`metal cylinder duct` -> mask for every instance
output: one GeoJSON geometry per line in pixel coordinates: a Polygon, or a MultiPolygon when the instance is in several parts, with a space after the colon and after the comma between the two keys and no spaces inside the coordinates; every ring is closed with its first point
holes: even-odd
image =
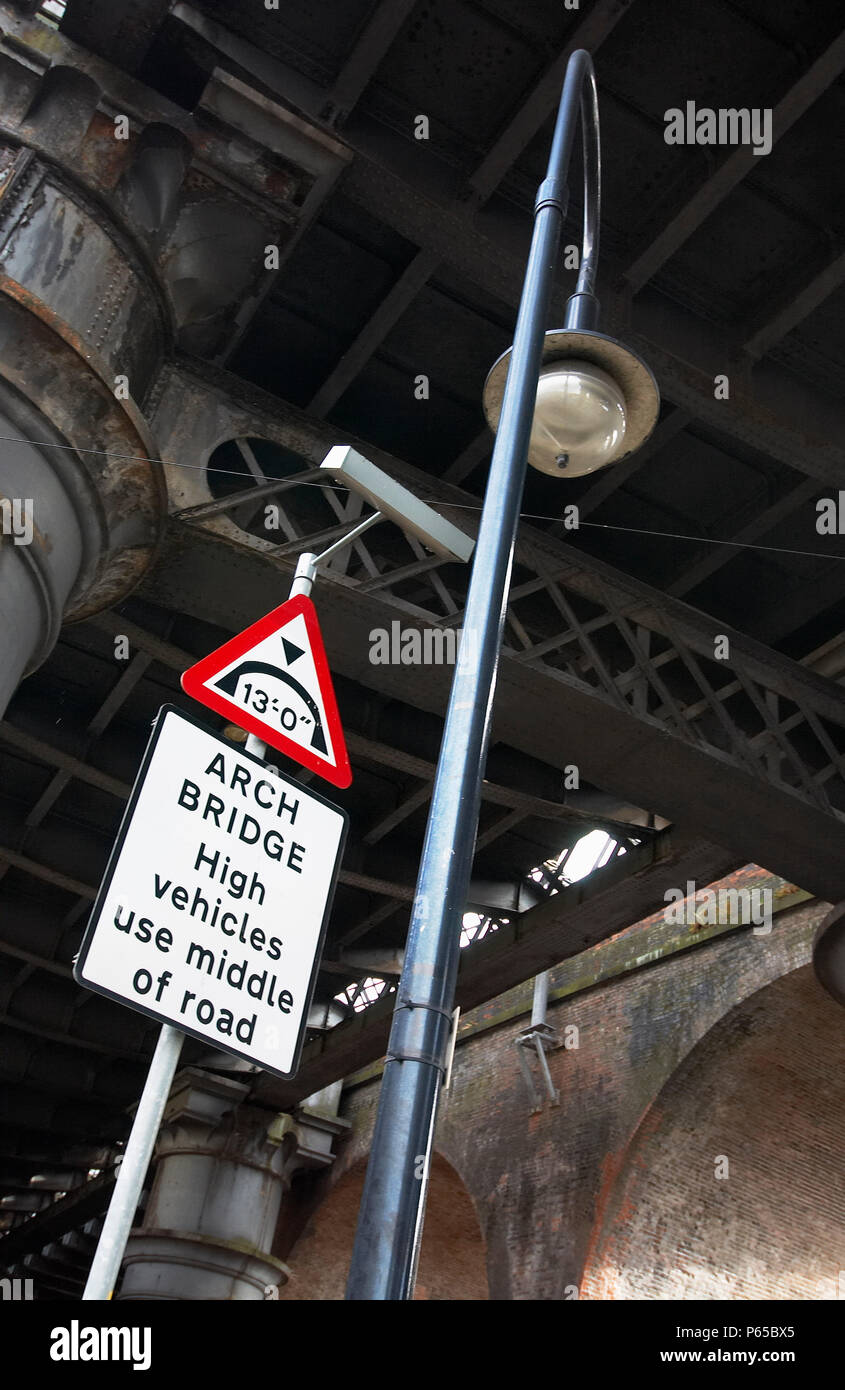
{"type": "Polygon", "coordinates": [[[42,145],[51,147],[59,157],[72,157],[78,149],[85,135],[98,104],[100,90],[96,82],[85,73],[76,68],[55,64],[44,73],[22,124],[22,133],[33,137],[42,145]]]}
{"type": "Polygon", "coordinates": [[[0,664],[0,713],[4,710],[21,677],[45,660],[57,639],[66,603],[83,570],[96,562],[104,539],[94,491],[67,453],[25,442],[28,438],[57,444],[61,443],[47,421],[0,382],[0,435],[4,436],[0,457],[0,628],[4,658],[0,664]]]}
{"type": "MultiPolygon", "coordinates": [[[[166,498],[157,451],[136,401],[143,399],[156,372],[164,336],[162,307],[150,274],[125,238],[114,228],[103,227],[94,208],[47,164],[25,149],[13,161],[0,206],[0,636],[0,713],[22,676],[35,669],[52,650],[63,618],[83,618],[122,599],[141,579],[155,554],[166,511],[166,498]]],[[[71,142],[80,138],[97,103],[97,89],[86,76],[58,67],[46,73],[21,132],[35,141],[45,122],[52,142],[60,129],[71,142]]]]}
{"type": "MultiPolygon", "coordinates": [[[[0,495],[8,501],[0,563],[0,617],[5,658],[0,673],[0,709],[21,677],[46,659],[63,618],[84,618],[124,597],[143,577],[156,551],[167,508],[158,451],[141,410],[171,338],[166,302],[146,254],[77,177],[78,151],[97,108],[100,89],[89,75],[59,64],[47,70],[32,93],[15,140],[3,145],[7,165],[0,214],[0,495]],[[31,503],[34,529],[31,541],[11,532],[14,500],[31,503]]],[[[162,192],[160,204],[166,212],[169,198],[162,192]]]]}
{"type": "Polygon", "coordinates": [[[132,1233],[127,1247],[122,1288],[117,1297],[124,1300],[248,1301],[265,1299],[267,1288],[287,1282],[287,1267],[269,1253],[288,1173],[288,1163],[297,1150],[295,1125],[282,1126],[267,1112],[244,1104],[249,1088],[238,1082],[187,1067],[176,1080],[165,1115],[156,1152],[158,1164],[142,1227],[132,1233]]]}
{"type": "Polygon", "coordinates": [[[122,177],[117,189],[117,197],[129,222],[148,238],[154,250],[159,247],[174,217],[183,180],[191,160],[191,147],[185,136],[174,128],[163,123],[153,123],[144,128],[136,142],[131,166],[122,177]]]}

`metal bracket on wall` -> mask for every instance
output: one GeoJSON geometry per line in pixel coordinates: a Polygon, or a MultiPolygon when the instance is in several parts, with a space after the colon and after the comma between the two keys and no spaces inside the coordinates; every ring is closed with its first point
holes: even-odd
{"type": "Polygon", "coordinates": [[[550,1105],[557,1106],[560,1102],[560,1092],[554,1087],[547,1060],[547,1052],[561,1047],[561,1042],[553,1028],[545,1023],[534,1023],[519,1033],[515,1040],[520,1067],[531,1101],[531,1113],[537,1113],[542,1110],[544,1102],[543,1090],[537,1087],[530,1059],[536,1054],[541,1079],[550,1105]]]}

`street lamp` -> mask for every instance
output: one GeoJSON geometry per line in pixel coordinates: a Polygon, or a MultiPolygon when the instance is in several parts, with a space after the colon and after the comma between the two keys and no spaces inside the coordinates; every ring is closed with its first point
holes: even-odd
{"type": "Polygon", "coordinates": [[[413,1295],[439,1093],[447,1069],[462,920],[470,878],[509,583],[527,463],[561,477],[588,473],[619,460],[644,442],[657,420],[660,398],[651,372],[630,349],[597,331],[599,306],[594,293],[600,205],[600,157],[597,95],[591,55],[578,49],[567,65],[546,177],[537,192],[533,234],[512,348],[492,368],[485,387],[485,411],[497,430],[464,615],[462,649],[472,651],[474,659],[458,662],[452,685],[387,1053],[346,1295],[348,1300],[406,1300],[413,1295]],[[567,196],[566,181],[580,111],[583,134],[585,195],[581,261],[576,289],[568,303],[563,330],[544,333],[567,196]]]}
{"type": "MultiPolygon", "coordinates": [[[[584,214],[581,257],[576,290],[567,303],[564,328],[544,334],[538,383],[528,449],[528,463],[540,471],[559,477],[580,477],[616,462],[637,450],[651,434],[659,414],[660,396],[651,370],[631,349],[597,330],[600,308],[594,292],[599,245],[601,174],[598,108],[594,72],[590,56],[581,49],[570,58],[547,176],[538,193],[536,211],[551,203],[565,216],[565,164],[556,163],[558,139],[571,74],[575,80],[569,99],[574,102],[576,74],[580,74],[580,94],[584,159],[584,214]]],[[[500,356],[489,372],[483,392],[484,412],[493,431],[499,427],[506,385],[517,348],[517,343],[500,356]]],[[[539,292],[548,296],[548,283],[539,292]]]]}
{"type": "MultiPolygon", "coordinates": [[[[635,452],[652,432],[659,412],[659,394],[651,371],[631,350],[615,340],[599,333],[564,330],[546,333],[528,452],[528,463],[540,471],[558,477],[570,478],[594,472],[635,452]]],[[[495,431],[498,426],[505,383],[511,359],[511,348],[494,363],[484,387],[484,407],[488,422],[495,431]]]]}

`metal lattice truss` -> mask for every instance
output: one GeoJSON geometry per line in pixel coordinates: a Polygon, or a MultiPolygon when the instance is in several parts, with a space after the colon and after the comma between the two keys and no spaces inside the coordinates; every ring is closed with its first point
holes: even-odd
{"type": "MultiPolygon", "coordinates": [[[[680,602],[525,524],[521,529],[508,608],[500,694],[505,738],[516,730],[517,702],[522,704],[518,745],[562,768],[577,762],[583,778],[670,820],[693,813],[703,834],[743,847],[747,857],[795,878],[815,877],[805,885],[830,897],[845,884],[830,847],[845,830],[845,696],[838,685],[680,602]],[[691,797],[671,781],[695,777],[701,794],[691,797]],[[541,736],[560,712],[561,744],[541,736]],[[532,705],[544,726],[533,733],[524,726],[532,705]],[[750,798],[742,818],[732,811],[740,793],[750,798]]],[[[257,548],[271,566],[289,567],[302,549],[317,550],[360,520],[360,505],[330,488],[301,460],[280,482],[263,473],[248,486],[212,500],[199,470],[168,469],[180,519],[195,533],[202,527],[229,543],[257,548]],[[271,500],[285,539],[274,544],[256,513],[256,503],[271,500]],[[313,515],[316,495],[333,522],[307,531],[302,519],[313,515]],[[251,507],[250,533],[234,524],[251,507]]],[[[368,532],[323,583],[322,604],[341,607],[350,655],[355,608],[368,626],[418,628],[424,656],[447,632],[461,629],[467,568],[426,555],[419,543],[389,525],[368,532]]],[[[373,450],[375,460],[469,533],[477,527],[478,499],[373,450]]],[[[263,436],[313,457],[334,440],[329,427],[291,410],[263,436]]],[[[393,652],[400,678],[388,667],[374,667],[370,679],[381,688],[409,691],[408,673],[393,652]]],[[[201,405],[204,393],[181,377],[182,394],[201,405]]],[[[173,435],[164,455],[178,461],[180,440],[173,435]]],[[[356,676],[362,670],[360,628],[356,676]]]]}
{"type": "Polygon", "coordinates": [[[615,583],[605,575],[551,575],[543,560],[535,558],[537,576],[512,589],[508,618],[522,645],[512,652],[518,661],[548,666],[626,713],[662,723],[678,737],[716,756],[727,756],[761,780],[795,794],[841,820],[845,814],[842,749],[845,745],[845,700],[839,691],[823,689],[817,677],[734,634],[730,635],[665,599],[660,610],[631,612],[630,580],[615,583]],[[537,627],[519,619],[525,602],[540,595],[549,600],[564,624],[555,634],[539,639],[537,627]]]}

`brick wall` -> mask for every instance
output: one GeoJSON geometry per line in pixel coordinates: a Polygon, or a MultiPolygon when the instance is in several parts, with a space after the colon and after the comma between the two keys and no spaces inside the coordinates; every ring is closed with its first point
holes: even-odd
{"type": "Polygon", "coordinates": [[[625,1169],[602,1215],[583,1281],[583,1296],[591,1298],[810,1299],[837,1297],[840,1271],[845,1282],[845,1150],[842,1143],[842,1117],[845,1112],[845,1030],[841,1008],[823,991],[809,965],[771,984],[736,1009],[703,1039],[669,1080],[640,1126],[628,1152],[625,1169]]]}
{"type": "MultiPolygon", "coordinates": [[[[471,1199],[457,1173],[439,1153],[434,1155],[431,1167],[427,1215],[422,1242],[415,1295],[416,1301],[438,1301],[483,1300],[488,1297],[484,1240],[471,1199]]],[[[279,1291],[281,1300],[342,1300],[366,1167],[364,1157],[348,1166],[313,1213],[287,1262],[291,1272],[290,1282],[279,1291]]]]}
{"type": "MultiPolygon", "coordinates": [[[[566,963],[553,974],[549,1022],[562,1034],[565,1025],[577,1025],[579,1046],[552,1052],[549,1066],[562,1101],[532,1115],[513,1040],[528,1021],[530,983],[475,1012],[457,1049],[452,1090],[442,1103],[435,1146],[464,1182],[486,1243],[490,1298],[560,1300],[577,1296],[586,1263],[590,1272],[583,1296],[659,1297],[659,1283],[634,1286],[603,1277],[603,1262],[618,1259],[612,1231],[629,1220],[618,1196],[630,1159],[628,1148],[646,1112],[696,1045],[736,1006],[766,986],[808,963],[813,930],[828,908],[814,901],[777,914],[770,936],[739,930],[682,950],[663,927],[641,925],[566,963]]],[[[378,1093],[377,1078],[346,1090],[342,1111],[354,1126],[329,1181],[337,1185],[368,1153],[378,1093]]],[[[808,1118],[796,1118],[798,1146],[808,1140],[807,1179],[826,1151],[812,1147],[808,1118]]],[[[300,1241],[286,1257],[294,1271],[307,1248],[300,1241]]],[[[345,1270],[351,1247],[351,1231],[348,1246],[334,1252],[345,1270]]],[[[436,1219],[437,1193],[429,1198],[427,1224],[436,1219]]],[[[683,1231],[666,1227],[665,1240],[683,1239],[683,1231]]],[[[774,1137],[779,1132],[775,1112],[767,1122],[774,1137]]],[[[682,1209],[690,1194],[679,1187],[682,1209]]],[[[769,1250],[777,1269],[776,1239],[769,1250]]],[[[823,1005],[827,997],[811,982],[823,1005]]]]}

